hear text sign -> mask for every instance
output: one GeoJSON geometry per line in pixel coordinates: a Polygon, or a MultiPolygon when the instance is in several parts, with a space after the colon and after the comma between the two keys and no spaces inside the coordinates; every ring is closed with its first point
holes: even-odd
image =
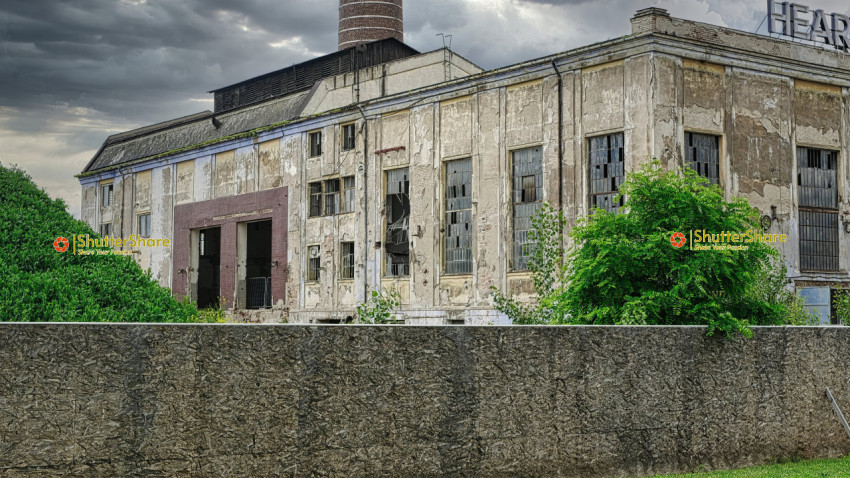
{"type": "Polygon", "coordinates": [[[801,39],[809,40],[835,46],[842,49],[850,49],[850,17],[837,13],[826,13],[820,9],[812,10],[806,5],[768,0],[768,29],[770,33],[776,33],[801,39]]]}

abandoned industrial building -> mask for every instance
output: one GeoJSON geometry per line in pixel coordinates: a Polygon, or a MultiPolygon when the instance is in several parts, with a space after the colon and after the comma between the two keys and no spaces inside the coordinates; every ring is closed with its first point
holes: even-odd
{"type": "Polygon", "coordinates": [[[396,287],[402,299],[399,321],[423,324],[485,324],[504,320],[492,307],[491,285],[523,298],[533,293],[527,262],[529,219],[544,202],[564,210],[569,227],[595,207],[616,210],[615,196],[627,173],[656,157],[664,167],[689,166],[723,189],[728,197],[743,196],[761,212],[764,233],[787,234],[788,241],[778,244],[794,286],[827,324],[834,292],[850,286],[850,56],[830,46],[754,34],[672,17],[662,8],[639,9],[626,36],[487,72],[445,47],[422,54],[403,43],[402,0],[364,1],[340,0],[339,51],[213,91],[215,109],[110,136],[82,172],[82,219],[102,234],[124,237],[134,234],[171,240],[172,247],[142,248],[134,257],[163,285],[206,306],[220,301],[237,318],[254,321],[329,322],[345,320],[373,289],[396,287]]]}

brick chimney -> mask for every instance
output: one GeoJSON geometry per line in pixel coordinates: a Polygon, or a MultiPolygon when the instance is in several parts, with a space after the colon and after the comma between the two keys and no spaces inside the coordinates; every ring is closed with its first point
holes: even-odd
{"type": "Polygon", "coordinates": [[[403,0],[340,0],[339,15],[338,49],[342,50],[352,47],[361,42],[369,42],[389,38],[394,38],[403,42],[403,0]]]}

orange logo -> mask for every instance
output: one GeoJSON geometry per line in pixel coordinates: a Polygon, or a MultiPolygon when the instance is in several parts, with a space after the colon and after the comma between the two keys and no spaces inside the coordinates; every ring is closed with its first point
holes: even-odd
{"type": "Polygon", "coordinates": [[[686,243],[686,239],[683,233],[676,232],[671,235],[670,239],[671,245],[675,248],[681,248],[686,243]]]}
{"type": "Polygon", "coordinates": [[[69,247],[69,240],[62,236],[56,238],[53,244],[54,249],[58,252],[65,252],[69,247]]]}

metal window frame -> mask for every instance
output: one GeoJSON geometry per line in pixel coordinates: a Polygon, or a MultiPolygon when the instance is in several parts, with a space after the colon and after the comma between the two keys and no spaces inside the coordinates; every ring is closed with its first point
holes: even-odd
{"type": "Polygon", "coordinates": [[[443,187],[444,191],[443,198],[444,212],[443,216],[444,224],[442,237],[443,265],[443,275],[469,275],[473,273],[473,242],[474,236],[473,229],[472,204],[474,200],[473,193],[473,165],[471,157],[443,161],[443,187]],[[454,184],[449,171],[452,165],[462,162],[467,162],[469,166],[467,171],[462,171],[458,174],[469,174],[469,183],[464,182],[463,176],[458,184],[454,184]],[[454,225],[466,224],[468,233],[455,235],[459,243],[463,240],[469,244],[464,247],[459,246],[449,249],[448,242],[454,225]],[[448,189],[457,185],[469,187],[468,194],[464,194],[450,198],[448,189]],[[466,252],[469,260],[456,260],[450,258],[450,251],[466,252]],[[468,222],[452,221],[448,220],[451,214],[453,218],[459,215],[468,217],[468,222]],[[450,263],[464,264],[463,270],[451,270],[450,263]],[[450,203],[466,203],[468,198],[468,203],[467,207],[454,207],[450,209],[450,203]]]}
{"type": "Polygon", "coordinates": [[[619,192],[619,188],[625,179],[625,165],[624,132],[615,132],[605,134],[586,137],[588,168],[588,207],[590,211],[597,208],[616,213],[625,203],[625,197],[620,194],[619,205],[613,207],[613,199],[619,192]],[[599,207],[596,198],[609,196],[612,202],[612,207],[599,207]],[[594,160],[594,152],[606,151],[605,161],[597,164],[594,160]],[[592,149],[593,141],[605,138],[605,148],[601,150],[592,149]],[[612,153],[615,149],[612,145],[612,138],[618,138],[620,143],[616,146],[617,160],[614,160],[612,153]],[[593,178],[596,165],[603,166],[601,178],[593,178]],[[595,186],[606,185],[605,189],[598,191],[594,191],[595,186]],[[613,169],[614,173],[608,174],[613,169]],[[616,174],[619,170],[620,174],[616,174]]]}
{"type": "Polygon", "coordinates": [[[349,213],[354,212],[355,206],[355,186],[356,188],[355,176],[346,176],[341,178],[342,186],[342,208],[341,213],[349,213]]]}
{"type": "Polygon", "coordinates": [[[329,216],[338,215],[341,211],[341,177],[326,179],[322,181],[323,191],[323,200],[325,208],[322,215],[329,216]],[[330,190],[329,185],[335,183],[336,186],[335,190],[330,190]],[[334,210],[329,210],[332,206],[334,210]]]}
{"type": "Polygon", "coordinates": [[[308,157],[317,157],[322,155],[322,133],[321,129],[316,131],[308,132],[308,145],[309,153],[308,157]],[[316,139],[314,142],[314,137],[316,139]]]}
{"type": "Polygon", "coordinates": [[[356,145],[356,135],[355,122],[340,125],[341,133],[341,147],[342,151],[350,151],[355,149],[356,145]],[[350,137],[346,135],[349,131],[349,128],[351,133],[350,137]]]}
{"type": "Polygon", "coordinates": [[[721,136],[713,134],[690,131],[685,131],[685,144],[684,167],[692,169],[699,175],[707,179],[708,183],[720,186],[721,173],[720,172],[720,156],[721,136]],[[706,148],[699,145],[694,145],[695,139],[698,141],[703,138],[708,139],[713,139],[714,143],[713,148],[706,148]],[[707,161],[700,161],[700,159],[707,159],[707,161]],[[710,169],[714,169],[713,174],[710,169]]]}
{"type": "Polygon", "coordinates": [[[511,231],[511,239],[510,270],[520,272],[529,270],[528,263],[529,249],[533,244],[527,241],[528,232],[531,228],[530,220],[534,213],[542,206],[544,193],[543,174],[543,156],[542,145],[517,149],[510,152],[511,231]],[[529,160],[525,161],[533,171],[518,171],[517,154],[529,154],[529,160]],[[530,177],[534,179],[534,199],[529,200],[526,196],[525,180],[530,177]],[[521,215],[520,212],[529,213],[521,215]]]}
{"type": "Polygon", "coordinates": [[[353,241],[342,241],[340,244],[341,255],[340,260],[341,269],[340,270],[340,279],[346,280],[350,279],[354,279],[354,261],[355,247],[353,241]],[[346,247],[350,247],[350,251],[346,251],[346,247]]]}
{"type": "Polygon", "coordinates": [[[386,213],[384,215],[384,245],[383,276],[388,277],[410,277],[410,233],[409,228],[410,210],[410,197],[409,193],[410,177],[410,167],[402,167],[384,170],[384,205],[386,213]],[[390,263],[390,258],[395,255],[387,251],[387,245],[391,243],[388,238],[391,233],[391,228],[406,230],[407,242],[407,262],[394,262],[390,263]],[[408,201],[408,215],[403,218],[402,224],[389,224],[391,211],[389,200],[390,194],[406,194],[408,201]],[[404,170],[406,178],[404,182],[408,192],[390,192],[391,188],[390,176],[398,173],[404,170]],[[394,273],[394,267],[398,272],[394,273]]]}
{"type": "Polygon", "coordinates": [[[137,220],[138,232],[141,237],[146,238],[150,238],[151,222],[151,212],[144,212],[137,215],[137,220]],[[147,218],[146,221],[146,225],[147,231],[143,227],[143,218],[147,218]]]}
{"type": "Polygon", "coordinates": [[[313,244],[315,245],[307,245],[307,254],[306,281],[311,282],[317,282],[321,280],[321,246],[313,244]],[[312,257],[313,253],[312,250],[316,250],[316,257],[312,257]],[[315,268],[314,265],[314,260],[315,262],[315,268]]]}
{"type": "Polygon", "coordinates": [[[323,214],[323,181],[314,181],[308,183],[308,217],[321,217],[323,214]],[[313,190],[314,185],[318,185],[318,192],[313,190]],[[314,213],[317,209],[318,213],[314,213]]]}
{"type": "Polygon", "coordinates": [[[113,182],[108,184],[101,184],[101,203],[102,207],[107,207],[111,206],[114,202],[114,186],[113,182]]]}
{"type": "Polygon", "coordinates": [[[840,271],[840,232],[838,187],[840,151],[815,147],[797,146],[796,154],[797,172],[797,197],[800,269],[804,272],[822,272],[833,273],[840,271]]]}

